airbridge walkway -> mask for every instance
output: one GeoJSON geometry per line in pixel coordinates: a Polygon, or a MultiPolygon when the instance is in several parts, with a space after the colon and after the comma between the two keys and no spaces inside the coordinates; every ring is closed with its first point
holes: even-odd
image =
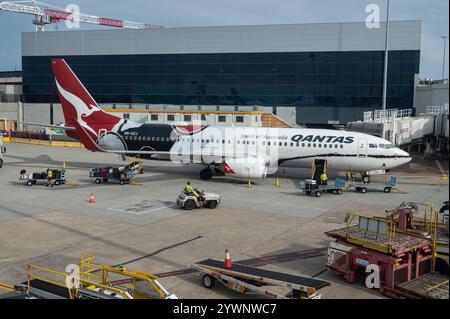
{"type": "Polygon", "coordinates": [[[346,129],[350,131],[355,131],[372,134],[388,140],[397,146],[407,149],[417,146],[420,153],[423,150],[426,155],[431,155],[437,153],[446,153],[448,150],[449,128],[449,119],[448,104],[441,106],[429,106],[426,112],[417,116],[413,116],[413,109],[407,109],[402,110],[394,109],[364,112],[364,121],[348,123],[346,129]]]}

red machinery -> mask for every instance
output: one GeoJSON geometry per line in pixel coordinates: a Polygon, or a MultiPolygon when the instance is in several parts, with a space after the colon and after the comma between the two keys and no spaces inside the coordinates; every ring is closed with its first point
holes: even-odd
{"type": "MultiPolygon", "coordinates": [[[[381,293],[394,298],[448,298],[448,279],[433,272],[433,248],[432,241],[428,238],[396,232],[396,222],[387,220],[350,215],[347,222],[347,227],[327,232],[328,237],[335,238],[335,242],[331,242],[328,251],[328,260],[327,267],[337,274],[343,276],[349,283],[354,283],[366,277],[366,270],[369,265],[377,265],[380,273],[380,284],[379,288],[381,293]],[[354,226],[353,220],[357,220],[354,226]],[[413,286],[413,282],[418,283],[413,286]]],[[[405,213],[406,222],[408,219],[405,213]]]]}

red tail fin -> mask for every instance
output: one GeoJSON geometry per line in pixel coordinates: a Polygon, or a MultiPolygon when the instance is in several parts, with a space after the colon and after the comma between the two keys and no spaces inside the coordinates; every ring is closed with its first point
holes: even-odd
{"type": "Polygon", "coordinates": [[[69,126],[76,126],[78,124],[96,141],[99,136],[100,130],[104,130],[109,131],[121,121],[121,118],[105,112],[101,109],[71,69],[67,64],[64,59],[52,59],[52,66],[66,123],[69,126]]]}

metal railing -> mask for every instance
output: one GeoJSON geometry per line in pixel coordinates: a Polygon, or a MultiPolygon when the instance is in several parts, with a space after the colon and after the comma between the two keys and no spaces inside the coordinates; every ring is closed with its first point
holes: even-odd
{"type": "Polygon", "coordinates": [[[448,104],[445,104],[441,106],[428,106],[426,110],[426,114],[439,115],[449,114],[448,113],[448,104]]]}

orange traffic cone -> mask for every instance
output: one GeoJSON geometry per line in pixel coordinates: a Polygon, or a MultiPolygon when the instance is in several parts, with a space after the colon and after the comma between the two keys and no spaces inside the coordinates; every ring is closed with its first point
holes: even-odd
{"type": "Polygon", "coordinates": [[[230,255],[228,251],[228,248],[225,253],[225,268],[232,268],[232,264],[230,255]]]}
{"type": "Polygon", "coordinates": [[[95,203],[95,201],[93,193],[91,193],[89,201],[89,203],[95,203]]]}

